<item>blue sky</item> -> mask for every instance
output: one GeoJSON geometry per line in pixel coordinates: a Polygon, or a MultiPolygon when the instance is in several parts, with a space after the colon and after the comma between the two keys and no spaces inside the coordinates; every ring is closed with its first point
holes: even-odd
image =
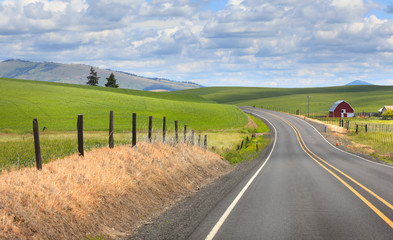
{"type": "Polygon", "coordinates": [[[150,77],[162,77],[180,81],[192,81],[208,86],[310,87],[342,85],[354,80],[362,80],[381,85],[393,85],[393,4],[385,0],[201,0],[8,0],[0,0],[0,61],[12,58],[36,61],[49,61],[67,63],[80,63],[129,72],[150,77]]]}
{"type": "Polygon", "coordinates": [[[216,11],[218,11],[224,9],[227,2],[227,0],[213,0],[212,2],[211,0],[209,6],[211,10],[216,11]]]}

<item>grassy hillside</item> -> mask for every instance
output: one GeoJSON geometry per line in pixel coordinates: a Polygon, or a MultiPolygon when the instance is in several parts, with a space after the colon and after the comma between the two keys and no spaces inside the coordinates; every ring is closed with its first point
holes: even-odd
{"type": "Polygon", "coordinates": [[[14,79],[0,78],[0,81],[5,80],[9,81],[13,81],[23,83],[28,83],[36,84],[37,82],[42,85],[57,86],[65,87],[70,88],[89,89],[93,89],[98,91],[111,92],[130,95],[146,97],[157,98],[169,100],[182,101],[192,102],[196,102],[217,103],[214,101],[208,100],[200,96],[180,91],[175,92],[159,91],[158,92],[152,91],[147,91],[131,89],[121,88],[112,88],[97,86],[99,87],[93,87],[85,84],[59,83],[31,80],[18,79],[14,79]]]}
{"type": "Polygon", "coordinates": [[[336,100],[346,100],[354,107],[356,112],[377,112],[379,108],[385,105],[393,105],[393,86],[342,86],[340,87],[308,88],[295,88],[291,89],[285,88],[258,88],[236,87],[220,87],[204,88],[180,91],[180,93],[184,93],[195,94],[209,100],[224,104],[233,104],[243,106],[247,105],[260,107],[262,105],[266,108],[275,109],[290,112],[295,112],[298,108],[302,114],[307,112],[307,96],[310,96],[310,112],[319,113],[327,113],[329,109],[336,100]]]}
{"type": "Polygon", "coordinates": [[[50,130],[61,131],[75,130],[77,114],[84,114],[85,122],[84,126],[86,130],[106,130],[108,126],[109,111],[113,109],[115,116],[115,131],[131,130],[131,117],[133,112],[138,113],[138,124],[140,129],[146,129],[148,116],[153,115],[155,128],[160,128],[162,124],[162,117],[166,115],[169,128],[173,128],[173,121],[178,119],[180,126],[187,124],[190,128],[202,130],[207,129],[221,129],[241,127],[248,123],[246,115],[234,106],[210,103],[198,96],[182,93],[173,94],[169,93],[158,93],[121,89],[111,89],[98,87],[30,81],[10,79],[0,79],[0,110],[2,114],[2,120],[0,124],[0,132],[31,132],[33,118],[38,118],[41,130],[44,126],[50,130]]]}

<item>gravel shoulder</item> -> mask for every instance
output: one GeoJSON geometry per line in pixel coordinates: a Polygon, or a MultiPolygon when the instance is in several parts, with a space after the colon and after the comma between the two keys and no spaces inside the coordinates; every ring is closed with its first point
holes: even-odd
{"type": "Polygon", "coordinates": [[[179,201],[170,208],[146,224],[142,226],[131,236],[124,238],[128,240],[141,239],[187,239],[190,235],[198,226],[207,215],[217,204],[222,199],[233,189],[257,166],[265,160],[272,147],[272,142],[266,147],[265,147],[258,158],[251,161],[245,161],[235,166],[233,171],[215,181],[211,184],[202,188],[194,194],[179,201]]]}

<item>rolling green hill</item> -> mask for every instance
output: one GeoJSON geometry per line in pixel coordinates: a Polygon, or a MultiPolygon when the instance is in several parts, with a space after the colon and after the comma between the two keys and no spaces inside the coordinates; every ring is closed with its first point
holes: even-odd
{"type": "Polygon", "coordinates": [[[240,106],[255,106],[278,110],[295,113],[298,108],[301,114],[307,113],[307,96],[310,96],[310,113],[327,113],[332,104],[338,100],[343,100],[348,101],[357,112],[376,112],[385,105],[393,105],[393,86],[380,86],[370,85],[368,86],[348,86],[334,87],[312,88],[260,88],[238,87],[218,87],[204,88],[180,91],[179,93],[185,93],[198,95],[208,100],[223,104],[232,104],[240,106]]]}
{"type": "Polygon", "coordinates": [[[169,129],[173,128],[173,121],[178,120],[180,126],[187,124],[189,128],[201,130],[234,128],[243,126],[248,122],[245,114],[234,106],[212,103],[198,96],[187,93],[179,93],[175,94],[163,92],[159,93],[122,89],[113,89],[80,85],[65,84],[9,79],[0,78],[0,111],[2,115],[2,121],[0,121],[0,132],[31,132],[33,118],[38,118],[41,130],[44,126],[49,130],[60,131],[75,130],[77,115],[82,113],[85,119],[84,128],[88,130],[108,130],[109,111],[113,109],[115,117],[115,131],[131,130],[131,117],[133,112],[137,112],[139,129],[146,129],[148,116],[153,115],[155,129],[160,129],[162,125],[162,117],[166,115],[169,129]]]}

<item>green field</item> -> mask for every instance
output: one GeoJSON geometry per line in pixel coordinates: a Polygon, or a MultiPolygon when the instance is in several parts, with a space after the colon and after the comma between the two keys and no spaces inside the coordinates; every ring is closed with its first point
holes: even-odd
{"type": "MultiPolygon", "coordinates": [[[[199,96],[185,93],[158,92],[160,93],[123,89],[116,89],[79,85],[8,79],[0,79],[0,110],[2,118],[0,125],[0,169],[17,168],[31,166],[35,164],[34,143],[32,133],[32,119],[37,117],[41,131],[40,135],[42,158],[45,163],[77,152],[77,142],[76,123],[78,114],[84,114],[85,150],[108,146],[109,111],[114,110],[115,145],[131,144],[132,113],[137,112],[138,141],[145,141],[147,137],[148,116],[153,116],[153,140],[162,141],[162,124],[163,116],[167,116],[167,141],[170,142],[174,137],[174,121],[179,120],[180,139],[182,139],[183,126],[187,125],[188,130],[194,129],[199,133],[229,131],[224,134],[234,134],[245,126],[248,121],[247,117],[241,110],[234,106],[214,103],[199,96]],[[48,130],[42,132],[43,126],[48,130]]],[[[245,134],[241,134],[234,137],[240,139],[245,134]]]]}
{"type": "MultiPolygon", "coordinates": [[[[240,106],[250,106],[295,114],[299,109],[299,114],[308,115],[308,96],[310,96],[310,117],[315,117],[328,123],[338,125],[338,120],[330,118],[319,118],[322,116],[326,116],[333,103],[339,100],[344,100],[350,103],[355,110],[355,113],[368,112],[376,112],[385,105],[393,105],[393,86],[343,86],[339,87],[309,88],[259,88],[237,87],[222,87],[204,88],[180,91],[179,93],[185,93],[194,94],[210,101],[225,104],[232,104],[240,106]]],[[[350,121],[350,131],[346,138],[358,144],[367,144],[372,151],[357,150],[391,163],[393,160],[392,148],[393,136],[390,125],[393,124],[393,120],[383,120],[377,117],[366,118],[360,117],[347,119],[350,121]],[[358,124],[360,133],[356,136],[356,124],[358,124]],[[364,132],[366,123],[368,126],[369,133],[364,132]]]]}
{"type": "MultiPolygon", "coordinates": [[[[142,134],[139,138],[145,138],[149,115],[153,116],[153,126],[154,136],[160,141],[163,115],[167,117],[167,127],[169,135],[173,137],[174,121],[178,119],[180,131],[186,124],[189,130],[193,129],[202,134],[210,134],[209,143],[216,147],[219,153],[235,163],[247,155],[251,148],[246,151],[233,152],[233,147],[239,144],[238,142],[253,130],[244,127],[247,123],[247,116],[235,106],[253,106],[285,112],[294,113],[299,110],[301,114],[307,114],[307,96],[310,96],[310,114],[315,113],[319,115],[327,114],[330,107],[336,100],[346,100],[354,107],[356,112],[377,112],[383,105],[393,105],[393,87],[387,86],[353,86],[314,88],[296,88],[292,89],[280,88],[215,87],[194,89],[171,92],[152,92],[124,89],[114,89],[102,87],[9,79],[0,79],[0,110],[2,114],[0,125],[0,156],[1,168],[15,164],[28,167],[34,163],[32,136],[32,118],[38,118],[40,129],[47,127],[46,132],[41,132],[44,160],[49,161],[76,152],[76,122],[78,114],[84,114],[84,128],[87,132],[85,142],[87,149],[98,147],[107,146],[107,133],[109,122],[109,111],[113,109],[115,117],[115,143],[120,144],[129,144],[132,119],[132,113],[136,111],[138,129],[142,134]]],[[[269,129],[259,129],[258,132],[265,132],[269,129]]],[[[265,124],[257,124],[266,128],[265,124]]]]}
{"type": "Polygon", "coordinates": [[[197,95],[211,101],[224,104],[232,104],[240,106],[251,106],[262,107],[268,109],[294,113],[298,108],[301,114],[306,114],[308,106],[307,96],[310,96],[310,113],[327,114],[330,107],[338,100],[344,100],[350,103],[356,112],[376,112],[385,105],[393,105],[393,86],[341,86],[339,87],[307,88],[268,88],[234,87],[221,87],[203,88],[179,91],[179,93],[187,93],[197,95]]]}
{"type": "Polygon", "coordinates": [[[75,131],[77,115],[84,114],[84,130],[107,130],[109,123],[109,111],[113,109],[115,118],[115,131],[131,130],[132,113],[136,111],[138,118],[138,129],[147,129],[148,116],[153,116],[154,128],[162,127],[162,117],[167,116],[168,129],[173,129],[173,120],[178,120],[180,126],[186,125],[190,128],[198,130],[235,128],[243,126],[247,123],[247,116],[235,106],[212,103],[198,96],[185,93],[170,94],[165,92],[159,93],[122,89],[113,89],[98,87],[20,80],[9,79],[0,79],[0,110],[3,118],[0,124],[0,132],[13,133],[11,132],[22,133],[31,132],[33,119],[38,118],[40,129],[44,127],[52,131],[75,131]]]}

